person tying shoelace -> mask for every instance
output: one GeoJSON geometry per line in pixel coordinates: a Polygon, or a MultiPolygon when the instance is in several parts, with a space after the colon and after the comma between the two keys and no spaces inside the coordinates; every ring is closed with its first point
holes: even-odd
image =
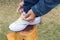
{"type": "Polygon", "coordinates": [[[48,12],[59,4],[60,4],[60,0],[24,0],[24,1],[20,3],[18,8],[17,11],[18,11],[22,14],[21,15],[16,21],[11,24],[10,23],[9,29],[13,31],[20,31],[26,28],[28,24],[29,25],[32,25],[39,24],[41,19],[40,17],[48,13],[48,12]]]}

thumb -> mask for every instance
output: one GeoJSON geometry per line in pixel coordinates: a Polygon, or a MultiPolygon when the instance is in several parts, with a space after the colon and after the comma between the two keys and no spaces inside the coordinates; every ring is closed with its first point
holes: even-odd
{"type": "Polygon", "coordinates": [[[29,13],[28,12],[25,16],[25,18],[27,18],[32,14],[29,13]]]}

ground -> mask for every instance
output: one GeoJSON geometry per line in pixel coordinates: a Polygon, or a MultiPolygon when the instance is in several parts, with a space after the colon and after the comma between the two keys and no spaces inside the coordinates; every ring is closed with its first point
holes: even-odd
{"type": "MultiPolygon", "coordinates": [[[[40,24],[38,24],[38,36],[39,38],[37,39],[42,40],[60,40],[60,13],[59,15],[60,11],[60,5],[59,5],[56,7],[47,14],[41,17],[42,19],[42,23],[40,24]]],[[[20,15],[17,11],[16,13],[17,6],[20,1],[21,0],[0,0],[0,40],[7,40],[6,35],[7,34],[12,32],[8,29],[9,24],[16,20],[16,18],[17,20],[20,15]]]]}

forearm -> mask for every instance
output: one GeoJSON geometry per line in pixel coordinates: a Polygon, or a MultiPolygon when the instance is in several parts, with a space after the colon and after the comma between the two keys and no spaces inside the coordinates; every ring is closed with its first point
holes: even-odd
{"type": "Polygon", "coordinates": [[[52,0],[48,1],[50,0],[40,0],[38,3],[31,8],[34,13],[35,13],[36,17],[39,16],[45,15],[47,13],[56,6],[60,3],[60,0],[55,0],[57,1],[52,0]]]}

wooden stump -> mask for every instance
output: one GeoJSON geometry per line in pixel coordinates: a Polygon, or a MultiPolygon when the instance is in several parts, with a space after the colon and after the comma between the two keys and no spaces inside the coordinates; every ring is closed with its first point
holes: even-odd
{"type": "Polygon", "coordinates": [[[30,25],[28,26],[27,27],[27,28],[19,32],[16,32],[8,34],[7,35],[8,40],[38,40],[37,37],[37,26],[35,25],[36,26],[30,25]]]}

